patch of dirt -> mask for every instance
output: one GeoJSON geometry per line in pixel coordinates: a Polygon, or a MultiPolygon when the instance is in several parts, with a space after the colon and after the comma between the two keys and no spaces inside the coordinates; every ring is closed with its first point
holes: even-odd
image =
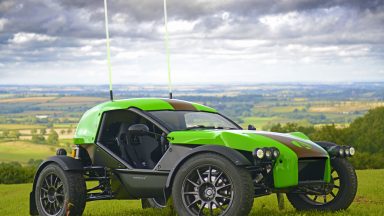
{"type": "Polygon", "coordinates": [[[384,204],[384,201],[377,201],[371,200],[366,197],[362,196],[356,196],[354,200],[355,203],[364,204],[384,204]]]}

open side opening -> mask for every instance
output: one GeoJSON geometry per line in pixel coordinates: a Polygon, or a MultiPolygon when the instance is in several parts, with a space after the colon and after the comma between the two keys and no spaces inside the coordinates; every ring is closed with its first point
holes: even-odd
{"type": "Polygon", "coordinates": [[[168,141],[164,138],[165,132],[143,116],[129,110],[112,110],[114,111],[109,111],[104,114],[104,119],[100,128],[98,139],[98,143],[99,143],[111,151],[134,168],[139,169],[153,169],[165,152],[168,147],[168,141]],[[147,126],[149,130],[148,133],[134,133],[128,129],[135,124],[143,124],[147,126]]]}

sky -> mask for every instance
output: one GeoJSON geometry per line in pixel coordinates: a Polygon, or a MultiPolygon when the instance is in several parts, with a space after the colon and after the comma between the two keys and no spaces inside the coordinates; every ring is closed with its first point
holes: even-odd
{"type": "MultiPolygon", "coordinates": [[[[180,0],[168,0],[168,21],[170,57],[172,80],[173,84],[202,84],[206,83],[225,84],[240,84],[276,82],[343,82],[384,81],[384,0],[196,0],[192,1],[180,0]]],[[[106,57],[105,30],[103,0],[0,0],[0,84],[107,84],[108,80],[106,57]]],[[[164,37],[163,0],[108,0],[110,28],[113,83],[120,84],[139,83],[167,84],[167,70],[164,37]]]]}

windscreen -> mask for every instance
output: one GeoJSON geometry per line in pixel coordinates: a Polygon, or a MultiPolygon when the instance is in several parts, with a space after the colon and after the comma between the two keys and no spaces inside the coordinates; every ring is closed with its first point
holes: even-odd
{"type": "Polygon", "coordinates": [[[150,114],[151,114],[165,125],[165,126],[172,131],[179,130],[187,130],[208,129],[241,129],[237,125],[220,115],[215,113],[204,112],[186,111],[151,111],[150,114]]]}

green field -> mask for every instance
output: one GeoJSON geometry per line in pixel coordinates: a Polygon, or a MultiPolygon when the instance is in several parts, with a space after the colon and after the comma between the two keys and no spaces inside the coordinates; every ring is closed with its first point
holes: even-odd
{"type": "MultiPolygon", "coordinates": [[[[363,98],[349,95],[334,99],[329,99],[330,95],[336,96],[322,89],[321,93],[328,95],[326,98],[313,98],[309,95],[312,91],[302,92],[302,96],[298,97],[293,91],[283,91],[277,92],[272,92],[260,98],[250,95],[246,97],[238,93],[234,94],[230,92],[225,91],[226,101],[222,103],[221,92],[206,98],[199,93],[191,94],[202,96],[197,99],[191,100],[217,108],[222,113],[234,119],[244,126],[251,124],[255,125],[258,129],[269,129],[272,124],[292,122],[296,122],[302,124],[308,124],[319,125],[335,123],[341,125],[347,125],[354,119],[364,114],[368,110],[377,107],[384,106],[383,101],[372,96],[367,98],[363,98]],[[238,96],[244,99],[235,99],[238,96]],[[231,96],[231,100],[227,99],[231,96]]],[[[93,106],[106,100],[105,98],[97,96],[69,96],[46,94],[41,94],[21,95],[14,97],[0,97],[0,108],[2,108],[2,112],[0,112],[0,135],[2,130],[21,130],[37,128],[46,128],[48,124],[56,128],[74,128],[85,111],[93,106]],[[39,116],[48,116],[40,120],[39,116]]]]}
{"type": "MultiPolygon", "coordinates": [[[[369,215],[384,215],[384,188],[382,185],[382,179],[384,179],[384,170],[364,170],[360,171],[357,171],[359,182],[358,194],[357,195],[354,202],[348,210],[334,213],[308,212],[296,212],[289,203],[285,199],[286,209],[280,212],[277,207],[276,197],[272,195],[265,197],[255,199],[254,203],[254,207],[250,215],[295,215],[299,216],[324,215],[354,215],[358,216],[369,215]]],[[[160,210],[142,210],[139,201],[113,201],[100,201],[87,203],[84,215],[158,215],[170,215],[170,209],[160,210]]],[[[0,215],[28,215],[28,199],[32,184],[21,184],[19,185],[0,185],[1,198],[0,199],[0,215]]]]}
{"type": "Polygon", "coordinates": [[[31,159],[44,159],[50,156],[55,155],[56,150],[59,146],[45,145],[35,144],[25,141],[14,141],[10,142],[0,142],[0,162],[6,162],[17,161],[23,164],[27,163],[31,159]]]}
{"type": "Polygon", "coordinates": [[[251,124],[257,128],[259,130],[264,130],[266,126],[267,127],[276,124],[280,123],[281,124],[285,124],[289,122],[295,122],[301,125],[309,125],[308,121],[304,120],[297,120],[295,121],[291,119],[287,119],[283,117],[273,116],[275,117],[246,117],[242,120],[244,120],[244,123],[240,125],[244,128],[247,128],[248,125],[251,124]]]}
{"type": "Polygon", "coordinates": [[[35,125],[19,124],[0,124],[0,129],[3,130],[15,130],[32,129],[37,129],[46,128],[42,125],[35,125]]]}

